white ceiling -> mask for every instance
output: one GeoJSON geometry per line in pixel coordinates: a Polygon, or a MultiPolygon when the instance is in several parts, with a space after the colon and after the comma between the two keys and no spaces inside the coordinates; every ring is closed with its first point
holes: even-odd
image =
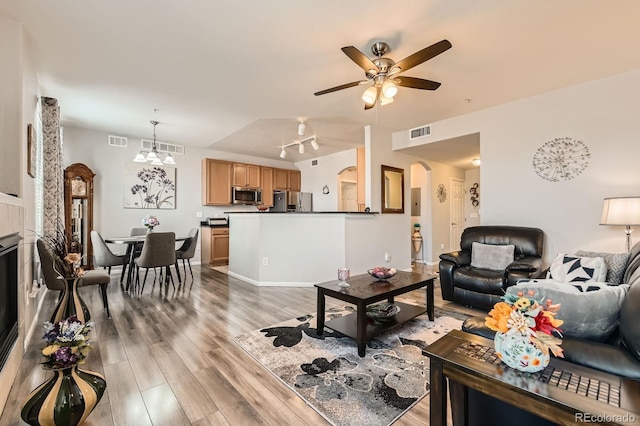
{"type": "Polygon", "coordinates": [[[640,38],[640,2],[633,0],[519,0],[405,0],[394,2],[379,0],[215,0],[90,0],[76,1],[32,0],[0,0],[0,14],[23,22],[44,95],[60,100],[62,124],[95,129],[136,138],[151,138],[152,127],[148,120],[157,119],[157,140],[196,147],[205,147],[277,159],[281,146],[297,139],[297,118],[307,118],[306,136],[317,133],[320,151],[301,155],[289,148],[287,160],[295,161],[314,155],[323,155],[363,144],[363,125],[373,124],[400,131],[461,114],[640,67],[637,45],[640,38]],[[390,44],[389,57],[397,61],[444,38],[454,44],[450,50],[402,74],[442,82],[436,92],[401,88],[394,103],[364,112],[361,97],[364,85],[317,97],[313,92],[364,78],[362,70],[339,50],[351,44],[371,57],[370,45],[377,40],[390,44]]]}

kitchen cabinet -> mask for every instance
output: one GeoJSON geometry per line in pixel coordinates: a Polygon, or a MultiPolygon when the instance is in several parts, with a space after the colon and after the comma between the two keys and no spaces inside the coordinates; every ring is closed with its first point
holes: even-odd
{"type": "Polygon", "coordinates": [[[260,166],[248,164],[234,163],[233,166],[233,186],[253,188],[261,188],[261,170],[260,166]]]}
{"type": "Polygon", "coordinates": [[[274,169],[274,190],[280,190],[301,191],[301,172],[298,170],[278,169],[274,169]]]}
{"type": "Polygon", "coordinates": [[[273,201],[274,179],[274,169],[269,167],[260,167],[261,174],[262,196],[262,201],[263,205],[270,207],[274,205],[273,201]]]}
{"type": "Polygon", "coordinates": [[[204,227],[202,230],[201,263],[216,266],[223,265],[227,265],[229,258],[229,228],[223,227],[204,227]]]}
{"type": "Polygon", "coordinates": [[[300,191],[301,189],[301,172],[298,170],[288,170],[288,174],[289,190],[292,191],[300,191]]]}
{"type": "Polygon", "coordinates": [[[202,205],[231,205],[231,179],[232,163],[220,160],[210,159],[202,159],[202,205]]]}
{"type": "Polygon", "coordinates": [[[285,169],[274,169],[274,190],[288,190],[288,171],[285,169]]]}

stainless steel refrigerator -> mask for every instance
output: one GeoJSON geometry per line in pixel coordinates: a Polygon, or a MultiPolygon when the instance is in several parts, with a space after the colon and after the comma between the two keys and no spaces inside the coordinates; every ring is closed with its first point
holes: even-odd
{"type": "Polygon", "coordinates": [[[270,212],[309,212],[313,211],[312,198],[312,193],[292,191],[274,191],[274,206],[270,208],[270,212]]]}

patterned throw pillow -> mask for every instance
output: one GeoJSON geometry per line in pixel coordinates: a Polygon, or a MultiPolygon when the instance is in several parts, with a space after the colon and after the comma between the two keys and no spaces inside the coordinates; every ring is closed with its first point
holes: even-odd
{"type": "Polygon", "coordinates": [[[571,255],[564,253],[559,253],[553,261],[549,269],[549,274],[547,278],[566,283],[571,282],[606,282],[607,266],[602,257],[582,257],[571,255]]]}
{"type": "Polygon", "coordinates": [[[607,253],[584,251],[577,251],[575,256],[596,257],[602,257],[606,263],[608,271],[607,270],[606,282],[613,285],[617,285],[621,284],[630,258],[630,252],[620,253],[607,253]]]}

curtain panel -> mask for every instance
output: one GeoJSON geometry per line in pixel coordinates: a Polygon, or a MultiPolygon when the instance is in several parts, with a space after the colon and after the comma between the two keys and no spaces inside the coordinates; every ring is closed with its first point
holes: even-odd
{"type": "Polygon", "coordinates": [[[59,108],[57,98],[42,97],[42,122],[43,144],[42,148],[43,170],[43,235],[56,235],[58,227],[64,223],[64,203],[63,205],[64,189],[63,185],[64,179],[64,171],[62,165],[62,148],[60,135],[59,108]]]}

